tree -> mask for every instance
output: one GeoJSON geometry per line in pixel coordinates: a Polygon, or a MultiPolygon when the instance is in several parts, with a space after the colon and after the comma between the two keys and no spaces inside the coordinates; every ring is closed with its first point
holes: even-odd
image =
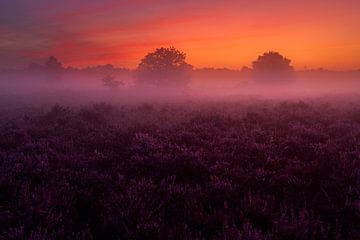
{"type": "Polygon", "coordinates": [[[52,71],[54,72],[59,71],[63,69],[63,65],[62,64],[58,59],[53,56],[50,56],[46,63],[45,62],[45,67],[48,71],[52,71]]]}
{"type": "Polygon", "coordinates": [[[262,82],[274,83],[275,82],[287,82],[294,78],[294,68],[290,65],[291,61],[283,56],[279,52],[269,52],[263,53],[263,55],[259,56],[257,60],[252,63],[253,71],[253,76],[257,81],[262,82]]]}
{"type": "Polygon", "coordinates": [[[102,80],[103,84],[103,86],[114,89],[120,87],[118,86],[123,85],[123,82],[117,81],[116,81],[114,76],[110,75],[105,76],[102,80]]]}
{"type": "Polygon", "coordinates": [[[243,78],[248,78],[250,77],[252,73],[252,69],[246,66],[245,66],[241,68],[240,72],[243,78]]]}
{"type": "Polygon", "coordinates": [[[44,66],[40,64],[36,63],[30,63],[28,67],[28,70],[32,72],[39,72],[44,70],[44,66]]]}
{"type": "Polygon", "coordinates": [[[180,51],[173,47],[168,48],[159,48],[152,52],[147,54],[141,61],[136,70],[136,84],[150,84],[160,86],[183,86],[187,84],[190,78],[190,71],[194,68],[189,64],[185,62],[186,54],[180,51]]]}

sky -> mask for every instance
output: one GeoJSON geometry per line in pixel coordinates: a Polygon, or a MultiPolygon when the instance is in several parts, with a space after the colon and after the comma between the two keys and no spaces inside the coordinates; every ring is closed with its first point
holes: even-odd
{"type": "Polygon", "coordinates": [[[289,58],[296,69],[313,68],[322,68],[338,70],[360,69],[360,0],[304,0],[300,1],[290,0],[195,0],[157,0],[35,0],[0,0],[0,68],[18,68],[25,67],[31,62],[43,63],[48,56],[53,55],[62,61],[65,66],[83,67],[104,64],[112,64],[119,67],[135,68],[144,55],[159,47],[173,46],[186,53],[188,62],[198,68],[209,67],[239,69],[244,66],[251,66],[251,62],[265,51],[277,51],[289,58]]]}

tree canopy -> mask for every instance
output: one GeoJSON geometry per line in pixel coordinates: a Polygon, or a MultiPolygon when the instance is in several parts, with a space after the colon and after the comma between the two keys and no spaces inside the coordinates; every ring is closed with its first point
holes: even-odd
{"type": "Polygon", "coordinates": [[[168,48],[159,48],[152,52],[147,54],[141,61],[138,66],[136,71],[137,83],[145,84],[162,85],[168,86],[169,85],[184,85],[188,82],[190,77],[189,73],[193,67],[186,62],[186,54],[180,51],[173,47],[168,48]]]}
{"type": "Polygon", "coordinates": [[[54,56],[50,56],[46,63],[45,64],[46,69],[51,71],[55,71],[62,70],[63,68],[63,66],[61,62],[55,57],[54,56]]]}
{"type": "Polygon", "coordinates": [[[260,80],[264,82],[266,81],[273,82],[281,82],[291,80],[293,77],[294,68],[290,65],[291,61],[279,53],[270,51],[265,53],[257,58],[257,60],[252,63],[253,71],[254,76],[256,80],[260,80]]]}
{"type": "Polygon", "coordinates": [[[105,87],[114,89],[120,87],[118,86],[123,85],[123,82],[117,81],[115,80],[115,76],[110,75],[106,75],[102,80],[103,84],[104,87],[105,85],[105,87]]]}

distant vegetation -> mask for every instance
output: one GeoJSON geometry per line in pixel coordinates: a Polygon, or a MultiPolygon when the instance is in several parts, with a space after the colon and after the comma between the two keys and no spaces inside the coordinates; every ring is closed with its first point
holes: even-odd
{"type": "MultiPolygon", "coordinates": [[[[182,91],[186,86],[193,85],[212,86],[217,87],[230,82],[239,82],[232,87],[240,86],[244,88],[252,85],[269,87],[270,86],[278,87],[282,85],[293,86],[296,78],[296,83],[301,83],[322,84],[322,80],[332,81],[336,84],[340,78],[343,83],[355,84],[359,82],[360,74],[360,70],[346,71],[332,71],[320,68],[314,69],[295,70],[291,64],[291,60],[280,53],[275,51],[266,52],[253,61],[251,67],[245,66],[239,69],[217,68],[195,68],[187,62],[185,53],[173,47],[166,48],[162,47],[154,50],[146,55],[139,63],[136,69],[131,69],[116,67],[110,64],[80,68],[66,67],[54,56],[49,57],[43,64],[33,63],[29,65],[27,74],[37,73],[37,78],[44,74],[44,79],[52,78],[65,75],[74,77],[90,77],[103,78],[107,76],[111,76],[116,77],[118,82],[127,82],[126,86],[132,86],[138,89],[144,86],[157,88],[162,87],[168,88],[172,86],[174,90],[182,91]]],[[[104,87],[114,88],[116,83],[103,83],[104,87]]],[[[3,70],[1,75],[8,73],[17,73],[17,71],[7,71],[3,70]]]]}
{"type": "Polygon", "coordinates": [[[114,88],[118,88],[119,86],[123,85],[123,83],[119,81],[116,81],[114,76],[110,75],[105,76],[102,80],[103,84],[103,86],[114,89],[114,88]]]}
{"type": "Polygon", "coordinates": [[[185,86],[190,80],[190,71],[194,68],[186,62],[186,54],[172,47],[169,48],[159,48],[152,52],[146,55],[141,61],[136,70],[136,83],[142,85],[171,86],[185,86]]]}
{"type": "Polygon", "coordinates": [[[280,83],[285,83],[291,80],[293,80],[294,76],[294,68],[290,64],[291,60],[286,58],[277,52],[267,52],[260,56],[259,56],[257,60],[252,63],[253,69],[253,76],[256,81],[260,83],[266,83],[271,84],[279,82],[280,83]]]}
{"type": "Polygon", "coordinates": [[[33,63],[29,65],[29,70],[32,71],[39,71],[54,72],[58,72],[64,70],[63,64],[55,57],[54,56],[50,56],[44,65],[33,63]]]}

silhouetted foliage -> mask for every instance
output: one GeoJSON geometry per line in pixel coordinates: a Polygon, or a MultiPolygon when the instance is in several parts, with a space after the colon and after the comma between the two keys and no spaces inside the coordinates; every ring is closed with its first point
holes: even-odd
{"type": "Polygon", "coordinates": [[[117,88],[121,85],[123,85],[123,83],[119,81],[116,81],[114,76],[110,75],[106,75],[108,76],[105,76],[102,80],[104,86],[110,88],[117,88]]]}
{"type": "Polygon", "coordinates": [[[160,86],[182,86],[186,85],[189,81],[190,76],[188,72],[192,70],[192,66],[186,62],[186,54],[172,47],[168,48],[159,48],[152,52],[146,55],[141,61],[137,68],[136,72],[136,76],[137,84],[148,84],[160,86]]]}
{"type": "Polygon", "coordinates": [[[63,65],[62,64],[58,59],[53,56],[50,56],[46,63],[45,64],[45,68],[49,71],[59,71],[63,69],[63,65]]]}
{"type": "Polygon", "coordinates": [[[41,73],[45,73],[51,76],[52,77],[56,76],[61,72],[64,70],[63,65],[56,57],[52,56],[50,56],[46,62],[42,65],[43,64],[33,63],[29,64],[28,69],[29,71],[34,72],[41,73]]]}
{"type": "Polygon", "coordinates": [[[252,69],[246,66],[245,66],[240,70],[241,76],[244,80],[245,79],[251,78],[252,74],[252,69]]]}
{"type": "Polygon", "coordinates": [[[360,134],[359,109],[353,106],[335,108],[328,105],[303,102],[284,102],[278,103],[261,101],[240,107],[239,103],[194,104],[190,106],[145,104],[140,106],[124,106],[117,108],[103,103],[77,110],[56,105],[49,112],[42,114],[32,114],[0,124],[0,239],[44,239],[48,240],[67,239],[241,239],[267,240],[360,239],[360,134]]]}
{"type": "Polygon", "coordinates": [[[44,66],[40,64],[34,63],[30,63],[28,66],[28,70],[35,72],[43,71],[44,70],[44,66]]]}
{"type": "Polygon", "coordinates": [[[271,83],[282,82],[280,83],[287,82],[294,79],[294,68],[290,65],[291,61],[283,56],[277,52],[267,52],[260,56],[259,56],[257,60],[252,63],[253,73],[253,77],[259,82],[264,83],[268,83],[273,84],[271,83]]]}

